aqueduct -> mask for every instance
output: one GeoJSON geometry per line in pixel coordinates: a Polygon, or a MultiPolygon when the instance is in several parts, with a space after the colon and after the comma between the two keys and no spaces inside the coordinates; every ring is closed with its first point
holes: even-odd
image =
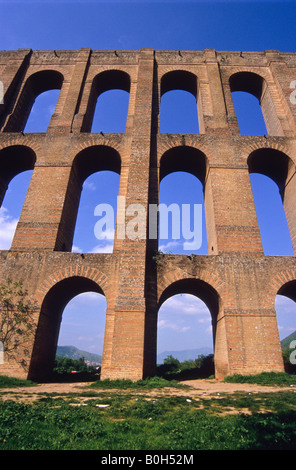
{"type": "Polygon", "coordinates": [[[166,299],[177,293],[194,294],[203,300],[211,311],[215,351],[215,371],[218,379],[228,374],[284,370],[274,304],[278,292],[295,300],[296,267],[295,256],[264,256],[250,181],[250,173],[257,172],[271,177],[279,186],[295,254],[296,246],[296,105],[291,98],[291,85],[296,77],[296,54],[275,51],[255,52],[219,52],[212,49],[201,51],[157,51],[150,49],[135,51],[98,51],[87,49],[76,51],[36,51],[20,49],[0,52],[0,75],[5,95],[0,110],[0,176],[2,201],[10,181],[18,173],[30,169],[33,173],[11,247],[0,252],[0,279],[22,280],[34,307],[34,334],[20,350],[15,360],[4,359],[0,365],[0,374],[42,379],[52,367],[63,308],[68,301],[80,292],[93,291],[106,295],[107,306],[102,369],[102,378],[128,378],[136,380],[156,372],[157,311],[166,299]],[[203,185],[208,247],[208,255],[161,255],[155,263],[158,241],[147,236],[141,239],[115,237],[113,253],[71,253],[73,235],[83,181],[91,174],[102,170],[110,170],[120,174],[119,195],[124,196],[127,204],[139,203],[147,209],[150,203],[158,203],[160,181],[169,173],[183,171],[194,174],[203,185]],[[199,121],[199,134],[160,134],[159,121],[161,95],[172,89],[186,90],[195,96],[199,121]],[[96,98],[106,90],[117,88],[130,93],[125,133],[91,133],[96,98]],[[241,136],[232,99],[232,91],[248,91],[260,101],[268,136],[241,136]],[[60,89],[57,104],[46,133],[24,133],[24,128],[35,99],[42,91],[60,89]]]}

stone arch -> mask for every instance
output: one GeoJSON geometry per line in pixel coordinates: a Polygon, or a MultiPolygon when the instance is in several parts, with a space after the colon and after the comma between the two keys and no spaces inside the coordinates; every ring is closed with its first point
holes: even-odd
{"type": "Polygon", "coordinates": [[[39,144],[34,141],[29,135],[11,134],[6,141],[6,144],[0,144],[0,151],[14,146],[22,146],[27,147],[33,151],[36,155],[36,162],[38,159],[38,153],[40,152],[41,148],[39,144]]]}
{"type": "Polygon", "coordinates": [[[212,315],[217,318],[219,310],[219,305],[220,299],[219,295],[215,289],[208,283],[198,278],[191,278],[187,277],[187,278],[180,279],[168,284],[161,294],[158,301],[158,308],[170,297],[177,294],[186,293],[190,294],[195,295],[201,298],[208,307],[212,315]]]}
{"type": "Polygon", "coordinates": [[[106,91],[114,89],[119,89],[130,93],[131,81],[130,77],[128,73],[121,70],[113,69],[109,69],[101,72],[94,77],[90,91],[89,97],[86,110],[82,124],[81,131],[84,132],[90,132],[94,115],[97,100],[100,94],[106,91]]]}
{"type": "Polygon", "coordinates": [[[294,293],[296,281],[296,269],[288,269],[279,272],[272,278],[266,287],[265,294],[263,302],[263,306],[267,308],[273,308],[276,295],[285,295],[295,301],[296,301],[296,294],[294,293]]]}
{"type": "MultiPolygon", "coordinates": [[[[208,160],[205,154],[200,150],[196,148],[182,145],[168,149],[162,156],[159,163],[159,191],[162,180],[167,176],[173,173],[178,173],[173,180],[176,187],[180,188],[179,197],[182,199],[184,192],[182,182],[184,183],[184,176],[182,172],[192,174],[198,181],[193,178],[192,181],[186,179],[186,187],[192,184],[192,194],[186,196],[191,200],[190,204],[193,209],[193,202],[197,208],[197,202],[202,209],[200,214],[203,220],[205,214],[205,224],[208,231],[209,227],[209,221],[210,213],[207,209],[208,200],[207,193],[206,175],[208,170],[208,160]]],[[[199,232],[194,234],[194,246],[193,251],[201,250],[207,250],[207,243],[206,230],[203,228],[203,233],[199,232]]],[[[176,200],[172,203],[178,203],[174,207],[181,210],[181,206],[176,200]]],[[[171,179],[165,186],[167,191],[171,185],[171,179]]],[[[160,219],[160,228],[162,221],[165,219],[160,219]]],[[[190,244],[187,248],[190,249],[190,244]]],[[[188,200],[185,202],[188,204],[188,200]]]]}
{"type": "Polygon", "coordinates": [[[174,284],[180,281],[184,282],[186,280],[198,280],[205,284],[209,285],[212,290],[216,292],[219,300],[219,304],[220,308],[234,308],[235,303],[229,290],[224,282],[213,272],[202,270],[195,276],[188,274],[187,270],[179,268],[172,269],[166,270],[162,273],[160,280],[158,284],[158,291],[157,300],[160,307],[165,298],[164,293],[169,286],[174,284]]]}
{"type": "Polygon", "coordinates": [[[71,169],[69,179],[62,216],[62,220],[61,233],[63,233],[63,241],[62,246],[64,247],[62,251],[71,251],[75,226],[83,184],[86,178],[95,172],[108,170],[120,174],[121,170],[121,158],[117,150],[111,147],[103,145],[94,145],[85,148],[78,153],[73,160],[71,169]]]}
{"type": "Polygon", "coordinates": [[[41,305],[42,302],[48,291],[53,287],[59,282],[69,278],[77,276],[86,278],[98,284],[104,292],[104,295],[108,295],[107,293],[108,289],[107,276],[101,271],[94,267],[89,266],[85,266],[77,264],[71,264],[66,267],[50,274],[37,289],[34,298],[37,304],[41,305]]]}
{"type": "Polygon", "coordinates": [[[230,92],[241,91],[246,92],[251,94],[257,98],[261,107],[262,112],[268,134],[276,136],[282,136],[284,133],[281,123],[276,111],[274,93],[272,93],[268,79],[262,75],[252,71],[243,70],[232,73],[229,78],[230,92]]]}
{"type": "Polygon", "coordinates": [[[250,173],[257,172],[265,175],[270,177],[279,187],[281,194],[284,194],[286,182],[289,177],[292,177],[292,175],[295,171],[295,164],[287,154],[279,150],[275,149],[271,147],[267,148],[260,147],[252,151],[248,157],[247,162],[250,173]]]}
{"type": "Polygon", "coordinates": [[[181,89],[190,93],[194,95],[197,100],[198,88],[198,80],[197,76],[193,73],[186,70],[178,69],[179,70],[174,70],[167,72],[161,77],[160,82],[160,94],[161,96],[168,91],[176,89],[181,89]]]}
{"type": "MultiPolygon", "coordinates": [[[[100,294],[105,295],[101,286],[90,277],[86,277],[81,275],[73,275],[59,280],[53,283],[42,300],[32,353],[28,376],[29,378],[41,381],[49,377],[52,371],[56,350],[60,325],[63,311],[68,302],[74,297],[79,294],[87,292],[96,292],[100,294]]],[[[54,282],[53,277],[50,282],[54,282]]]]}
{"type": "Polygon", "coordinates": [[[82,182],[91,174],[97,171],[101,171],[106,170],[114,171],[119,174],[121,169],[121,158],[117,150],[112,147],[105,145],[92,145],[80,151],[75,157],[72,164],[72,170],[76,172],[77,175],[82,182]]]}
{"type": "Polygon", "coordinates": [[[27,78],[15,107],[4,128],[4,132],[20,132],[24,130],[28,118],[35,100],[37,96],[46,91],[56,89],[61,89],[64,79],[63,73],[50,69],[36,72],[31,75],[27,78]]]}
{"type": "Polygon", "coordinates": [[[287,154],[273,148],[260,148],[250,153],[247,162],[250,174],[254,172],[260,173],[271,178],[278,186],[284,208],[289,229],[294,252],[296,248],[296,213],[295,202],[296,180],[296,169],[295,164],[291,158],[287,154]]]}
{"type": "Polygon", "coordinates": [[[168,151],[175,148],[182,148],[186,147],[194,149],[200,152],[206,156],[206,161],[209,162],[214,156],[213,152],[210,146],[209,146],[200,140],[199,136],[191,135],[162,135],[159,141],[157,152],[158,154],[158,164],[159,166],[163,155],[168,151]]]}
{"type": "MultiPolygon", "coordinates": [[[[280,271],[269,283],[267,293],[264,300],[267,308],[274,313],[276,328],[276,335],[278,335],[278,340],[285,339],[285,337],[281,338],[280,326],[285,326],[288,319],[289,319],[288,325],[293,327],[295,330],[295,317],[288,315],[286,310],[291,308],[294,313],[295,311],[295,306],[289,300],[287,304],[287,299],[296,303],[296,269],[280,271]],[[285,297],[286,299],[280,300],[279,296],[285,297]]],[[[285,364],[285,369],[287,372],[290,368],[289,364],[285,364]]],[[[287,332],[285,336],[287,337],[287,332]]]]}
{"type": "Polygon", "coordinates": [[[113,139],[108,137],[108,135],[101,135],[99,136],[91,135],[88,139],[84,140],[82,144],[76,145],[74,149],[70,150],[69,156],[69,160],[73,162],[77,155],[81,152],[90,148],[95,147],[107,147],[112,149],[117,153],[121,154],[121,141],[117,139],[113,139]]]}
{"type": "Polygon", "coordinates": [[[172,147],[164,153],[161,157],[159,167],[159,181],[161,181],[164,177],[170,173],[177,171],[185,171],[191,173],[199,179],[203,185],[205,185],[208,162],[206,155],[200,150],[196,148],[181,145],[176,147],[172,147]]]}
{"type": "Polygon", "coordinates": [[[283,295],[289,298],[295,302],[296,302],[296,275],[294,279],[287,282],[283,285],[280,288],[277,294],[279,295],[283,295]]]}
{"type": "Polygon", "coordinates": [[[2,148],[0,151],[0,205],[2,204],[6,191],[10,182],[15,176],[24,171],[29,170],[33,170],[36,162],[36,155],[33,149],[25,145],[13,145],[2,148]]]}
{"type": "MultiPolygon", "coordinates": [[[[201,107],[199,95],[199,90],[198,77],[193,73],[187,70],[179,69],[175,70],[172,70],[165,73],[161,76],[160,81],[159,100],[161,101],[162,96],[166,93],[170,91],[177,90],[181,90],[190,93],[194,97],[196,101],[198,120],[200,129],[203,129],[203,117],[201,111],[201,107]]],[[[161,107],[159,104],[160,111],[161,113],[161,107]]]]}
{"type": "Polygon", "coordinates": [[[260,100],[262,95],[265,79],[263,76],[258,74],[251,71],[236,71],[229,77],[229,81],[231,89],[231,91],[244,91],[252,94],[260,100]]]}
{"type": "Polygon", "coordinates": [[[212,320],[213,347],[214,349],[214,360],[216,374],[218,377],[221,359],[225,354],[223,347],[223,341],[220,337],[224,337],[223,324],[219,319],[221,316],[223,308],[221,298],[217,290],[209,283],[200,278],[187,277],[183,276],[184,277],[167,284],[165,288],[161,292],[158,301],[158,311],[163,303],[172,296],[179,294],[190,294],[196,296],[204,302],[210,312],[212,320]]]}
{"type": "Polygon", "coordinates": [[[248,156],[246,157],[248,158],[250,154],[256,150],[265,149],[271,149],[276,150],[287,155],[287,157],[291,159],[294,162],[295,158],[290,150],[285,144],[286,143],[280,140],[280,139],[276,141],[272,139],[272,140],[268,138],[264,138],[264,141],[262,137],[260,138],[254,139],[252,138],[250,142],[246,142],[246,145],[244,145],[243,150],[244,154],[248,156]]]}

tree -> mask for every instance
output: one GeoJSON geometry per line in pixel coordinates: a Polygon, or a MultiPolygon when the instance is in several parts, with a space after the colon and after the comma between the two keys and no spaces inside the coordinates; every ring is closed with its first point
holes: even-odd
{"type": "Polygon", "coordinates": [[[26,366],[25,356],[29,353],[26,347],[26,343],[32,334],[35,324],[33,316],[34,309],[29,300],[27,291],[23,289],[23,285],[22,281],[14,282],[9,279],[0,285],[0,343],[2,343],[5,355],[10,359],[16,359],[17,356],[22,356],[21,365],[26,366]],[[22,351],[20,355],[20,349],[22,346],[22,351]]]}

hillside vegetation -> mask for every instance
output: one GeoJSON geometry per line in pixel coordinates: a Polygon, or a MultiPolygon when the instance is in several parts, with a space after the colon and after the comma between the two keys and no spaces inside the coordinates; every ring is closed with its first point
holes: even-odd
{"type": "Polygon", "coordinates": [[[92,362],[94,363],[101,364],[102,360],[102,356],[97,354],[90,353],[86,351],[81,350],[73,346],[57,346],[56,356],[58,356],[62,358],[66,357],[74,360],[78,360],[82,358],[86,361],[92,362]]]}

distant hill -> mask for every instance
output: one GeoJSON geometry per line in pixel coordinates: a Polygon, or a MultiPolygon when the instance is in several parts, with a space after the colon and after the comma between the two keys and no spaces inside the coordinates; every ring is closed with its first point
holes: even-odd
{"type": "Polygon", "coordinates": [[[158,353],[157,359],[157,363],[159,364],[163,364],[164,359],[171,355],[172,356],[182,362],[186,360],[192,360],[196,359],[199,355],[204,355],[206,356],[213,353],[212,349],[210,348],[204,347],[204,348],[176,351],[166,351],[159,354],[158,353]]]}
{"type": "MultiPolygon", "coordinates": [[[[73,346],[58,346],[57,348],[56,355],[62,357],[67,357],[71,359],[77,360],[83,357],[85,361],[94,362],[100,364],[102,363],[102,356],[84,351],[77,348],[73,346]]],[[[167,351],[160,353],[157,357],[157,363],[162,364],[165,358],[171,355],[175,358],[182,362],[186,360],[195,359],[200,355],[208,355],[213,353],[212,349],[205,347],[205,348],[177,351],[167,351]]]]}
{"type": "Polygon", "coordinates": [[[291,341],[296,340],[296,331],[295,331],[287,337],[281,341],[281,344],[282,350],[289,349],[291,341]]]}
{"type": "Polygon", "coordinates": [[[84,351],[80,350],[77,348],[73,346],[57,346],[56,356],[65,357],[72,359],[77,360],[83,357],[85,361],[93,362],[96,363],[101,364],[102,360],[102,356],[84,351]]]}

